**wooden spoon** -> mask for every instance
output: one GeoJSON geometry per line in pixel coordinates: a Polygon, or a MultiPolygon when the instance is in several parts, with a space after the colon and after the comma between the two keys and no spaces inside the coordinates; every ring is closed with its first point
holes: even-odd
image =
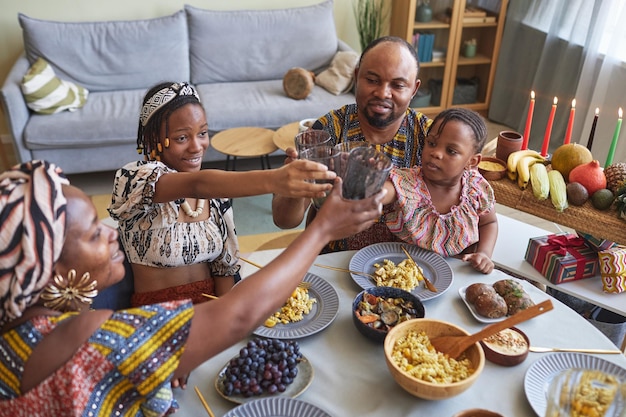
{"type": "Polygon", "coordinates": [[[437,351],[446,354],[452,358],[457,358],[468,348],[475,343],[498,332],[530,319],[553,309],[552,301],[548,299],[540,303],[532,306],[515,314],[504,320],[487,326],[480,331],[472,335],[466,336],[444,336],[432,338],[430,341],[437,351]]]}

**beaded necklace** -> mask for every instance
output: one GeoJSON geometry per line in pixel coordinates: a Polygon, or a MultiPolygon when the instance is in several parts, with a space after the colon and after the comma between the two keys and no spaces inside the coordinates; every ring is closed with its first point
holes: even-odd
{"type": "Polygon", "coordinates": [[[183,200],[180,204],[180,206],[186,215],[193,218],[197,218],[203,211],[206,203],[206,199],[200,199],[197,201],[197,205],[196,210],[192,210],[189,204],[186,200],[183,200]]]}

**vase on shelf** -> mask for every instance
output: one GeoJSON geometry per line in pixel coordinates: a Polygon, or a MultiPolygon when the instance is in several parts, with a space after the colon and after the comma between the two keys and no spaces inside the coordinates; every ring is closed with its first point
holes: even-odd
{"type": "Polygon", "coordinates": [[[432,8],[430,7],[429,0],[422,0],[418,7],[416,8],[415,19],[418,22],[429,22],[432,20],[433,14],[432,8]]]}

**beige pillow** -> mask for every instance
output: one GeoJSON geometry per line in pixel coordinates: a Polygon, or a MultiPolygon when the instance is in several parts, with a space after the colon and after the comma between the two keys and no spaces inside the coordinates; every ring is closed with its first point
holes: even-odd
{"type": "Polygon", "coordinates": [[[350,51],[341,51],[336,53],[328,68],[318,74],[315,81],[317,85],[321,86],[334,95],[339,95],[348,92],[352,87],[354,80],[354,70],[358,62],[359,56],[356,52],[350,51]]]}
{"type": "Polygon", "coordinates": [[[85,104],[88,94],[88,90],[71,82],[62,80],[57,77],[49,63],[42,58],[38,58],[23,77],[21,88],[25,98],[27,106],[36,113],[45,114],[51,114],[60,112],[66,110],[73,111],[81,107],[85,104]]]}

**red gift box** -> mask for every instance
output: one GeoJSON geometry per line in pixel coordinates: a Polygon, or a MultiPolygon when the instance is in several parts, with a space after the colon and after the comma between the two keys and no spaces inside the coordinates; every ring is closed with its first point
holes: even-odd
{"type": "Polygon", "coordinates": [[[597,252],[586,244],[585,240],[573,234],[556,234],[530,239],[526,252],[525,259],[544,276],[554,284],[558,284],[595,276],[598,271],[598,257],[597,252]]]}

